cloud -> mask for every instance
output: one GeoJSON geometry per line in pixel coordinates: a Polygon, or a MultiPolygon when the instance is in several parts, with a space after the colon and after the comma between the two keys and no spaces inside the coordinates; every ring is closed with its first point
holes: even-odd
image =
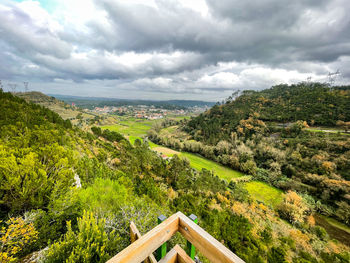
{"type": "Polygon", "coordinates": [[[310,77],[314,80],[325,81],[329,72],[339,69],[343,73],[339,83],[348,83],[350,79],[349,65],[350,55],[350,2],[346,0],[263,0],[249,1],[227,0],[216,1],[212,0],[155,0],[151,1],[129,0],[54,0],[44,6],[38,1],[25,1],[17,2],[5,0],[0,5],[0,78],[9,82],[29,80],[34,86],[47,92],[83,94],[94,96],[134,97],[170,99],[175,98],[219,100],[227,96],[235,89],[263,89],[279,83],[294,83],[310,77]]]}

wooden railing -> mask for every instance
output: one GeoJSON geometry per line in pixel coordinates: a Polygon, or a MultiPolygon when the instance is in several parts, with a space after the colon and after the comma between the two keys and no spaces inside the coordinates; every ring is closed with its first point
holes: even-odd
{"type": "MultiPolygon", "coordinates": [[[[155,259],[152,254],[158,248],[167,241],[177,232],[179,232],[209,260],[214,263],[243,263],[245,262],[228,249],[194,222],[187,217],[182,212],[178,212],[171,216],[143,236],[136,234],[137,238],[133,237],[132,238],[133,243],[108,261],[108,263],[139,263],[146,260],[153,263],[155,259]]],[[[168,262],[194,262],[185,252],[180,246],[176,245],[173,249],[168,252],[165,257],[158,261],[163,263],[168,262]]],[[[134,233],[139,231],[134,231],[134,233]]]]}

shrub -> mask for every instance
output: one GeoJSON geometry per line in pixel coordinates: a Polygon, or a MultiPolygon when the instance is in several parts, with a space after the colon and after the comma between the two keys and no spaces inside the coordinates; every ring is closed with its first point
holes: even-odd
{"type": "Polygon", "coordinates": [[[38,234],[32,223],[26,223],[22,217],[13,218],[12,216],[6,223],[7,227],[2,227],[0,231],[0,262],[17,262],[17,256],[23,256],[26,250],[28,252],[30,246],[34,244],[37,240],[38,234]]]}
{"type": "Polygon", "coordinates": [[[92,212],[84,212],[83,217],[78,219],[78,231],[73,231],[70,220],[67,223],[67,232],[61,240],[52,244],[47,251],[45,257],[44,262],[95,262],[104,262],[119,251],[118,243],[120,236],[114,231],[108,232],[105,228],[105,220],[96,218],[92,212]]]}
{"type": "Polygon", "coordinates": [[[285,258],[286,252],[280,247],[273,247],[268,253],[267,258],[268,256],[268,262],[271,263],[282,263],[287,262],[285,258]]]}
{"type": "Polygon", "coordinates": [[[281,203],[278,208],[278,211],[281,217],[284,218],[293,224],[301,224],[303,223],[309,209],[308,207],[302,198],[296,192],[290,191],[285,195],[285,196],[283,201],[281,203]]]}

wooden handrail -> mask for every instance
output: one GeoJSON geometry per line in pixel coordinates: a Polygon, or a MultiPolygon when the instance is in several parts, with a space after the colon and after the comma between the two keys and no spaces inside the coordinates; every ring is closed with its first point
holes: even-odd
{"type": "Polygon", "coordinates": [[[108,261],[108,263],[139,263],[144,260],[160,246],[165,242],[169,240],[178,230],[179,222],[179,217],[177,213],[176,213],[160,224],[151,230],[139,239],[137,240],[108,261]]]}
{"type": "MultiPolygon", "coordinates": [[[[227,248],[194,222],[187,217],[182,212],[178,212],[173,215],[134,242],[108,261],[108,263],[139,263],[143,261],[160,246],[167,241],[178,231],[202,253],[206,257],[213,263],[243,263],[245,262],[227,248]]],[[[170,258],[168,262],[172,262],[173,254],[170,254],[168,258],[170,258]]],[[[187,262],[189,261],[184,261],[179,258],[179,262],[187,262]]]]}
{"type": "Polygon", "coordinates": [[[202,228],[196,224],[183,214],[184,213],[179,212],[179,219],[180,217],[179,226],[179,232],[190,242],[206,257],[213,263],[243,263],[245,262],[227,248],[208,233],[202,228]]]}
{"type": "MultiPolygon", "coordinates": [[[[132,223],[131,221],[130,226],[130,235],[131,243],[132,243],[141,238],[141,235],[136,226],[133,221],[132,223]]],[[[144,262],[145,263],[157,263],[157,261],[152,253],[148,256],[144,262]]]]}

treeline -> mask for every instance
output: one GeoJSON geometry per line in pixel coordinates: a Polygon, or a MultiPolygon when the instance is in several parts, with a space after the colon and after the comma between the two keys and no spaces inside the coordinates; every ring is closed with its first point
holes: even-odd
{"type": "Polygon", "coordinates": [[[117,107],[124,106],[136,106],[140,105],[155,106],[156,108],[169,109],[167,110],[186,109],[192,107],[209,107],[214,105],[215,103],[211,102],[190,100],[173,100],[163,101],[141,100],[115,99],[109,98],[97,98],[92,97],[88,98],[72,96],[54,95],[57,98],[64,101],[69,104],[74,103],[79,107],[93,109],[94,107],[113,106],[117,107]]]}
{"type": "Polygon", "coordinates": [[[224,105],[216,105],[206,112],[191,120],[186,127],[186,131],[192,135],[196,140],[211,144],[215,144],[222,140],[228,140],[232,131],[238,126],[240,121],[247,119],[254,113],[258,113],[260,120],[267,122],[287,123],[305,119],[310,125],[335,126],[338,121],[350,122],[350,86],[330,87],[326,84],[316,83],[302,83],[294,85],[278,85],[262,91],[243,91],[241,95],[233,100],[228,100],[224,105]]]}
{"type": "MultiPolygon", "coordinates": [[[[197,172],[191,168],[188,162],[176,157],[167,162],[149,149],[147,143],[137,142],[135,148],[118,133],[94,128],[92,133],[86,133],[64,121],[48,110],[24,101],[0,90],[0,103],[1,107],[0,146],[0,262],[104,262],[119,252],[130,243],[128,225],[132,219],[143,234],[156,225],[156,217],[160,214],[170,215],[179,210],[186,214],[195,213],[199,218],[199,224],[247,262],[348,262],[350,257],[346,247],[331,240],[322,228],[315,226],[311,215],[312,211],[305,207],[305,199],[291,192],[280,208],[290,219],[291,225],[279,220],[274,211],[250,198],[248,192],[238,183],[230,186],[207,170],[197,172]],[[296,202],[301,204],[300,208],[295,206],[296,202]]],[[[185,240],[178,238],[170,242],[185,244],[185,240]]]]}

